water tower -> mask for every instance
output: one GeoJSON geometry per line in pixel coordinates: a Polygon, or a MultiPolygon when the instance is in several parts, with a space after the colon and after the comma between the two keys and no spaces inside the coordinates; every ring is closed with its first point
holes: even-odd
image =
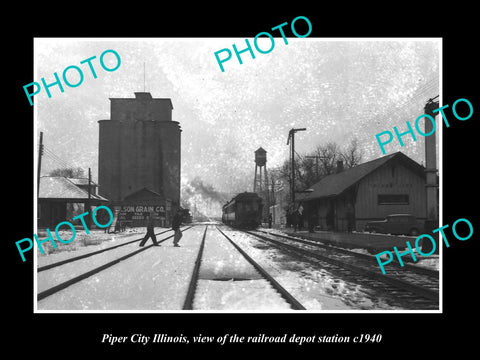
{"type": "Polygon", "coordinates": [[[266,161],[266,151],[261,147],[255,151],[255,173],[253,191],[259,193],[266,189],[268,184],[267,180],[266,161]],[[262,182],[262,167],[263,169],[263,175],[264,179],[262,182]]]}
{"type": "Polygon", "coordinates": [[[264,200],[264,216],[268,215],[270,205],[269,200],[268,182],[266,166],[266,156],[267,152],[261,147],[255,151],[255,171],[253,191],[254,192],[258,193],[260,197],[264,200]],[[262,168],[263,170],[263,179],[262,176],[262,168]]]}

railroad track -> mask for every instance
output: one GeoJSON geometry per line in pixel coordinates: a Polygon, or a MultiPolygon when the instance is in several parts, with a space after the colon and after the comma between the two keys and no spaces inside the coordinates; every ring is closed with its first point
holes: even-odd
{"type": "MultiPolygon", "coordinates": [[[[109,251],[137,242],[142,241],[143,237],[137,239],[125,242],[121,244],[109,247],[95,251],[89,253],[76,256],[60,261],[50,264],[42,266],[37,268],[37,273],[44,271],[66,264],[86,258],[92,256],[108,251],[109,251]]],[[[160,235],[173,230],[169,229],[155,234],[156,235],[160,235]]],[[[192,226],[184,228],[184,231],[188,229],[192,226]]]]}
{"type": "MultiPolygon", "coordinates": [[[[215,225],[214,231],[218,231],[235,249],[241,257],[242,257],[247,261],[276,292],[289,305],[291,309],[298,310],[305,310],[305,307],[297,300],[284,288],[266,271],[253,259],[236,243],[215,225]]],[[[193,310],[194,308],[195,298],[199,293],[198,285],[200,278],[201,266],[204,259],[204,249],[207,236],[208,225],[204,233],[189,285],[187,294],[183,308],[185,310],[193,310]]],[[[243,290],[251,284],[252,282],[250,284],[242,283],[243,290]]],[[[228,261],[232,262],[232,255],[230,252],[228,261]]],[[[208,295],[217,297],[221,295],[216,293],[208,295]]]]}
{"type": "MultiPolygon", "coordinates": [[[[37,301],[42,300],[66,288],[115,265],[122,261],[132,257],[154,246],[154,244],[150,244],[132,252],[128,252],[121,256],[105,263],[86,272],[80,274],[58,284],[38,293],[37,296],[37,301]]],[[[71,258],[51,264],[38,268],[36,272],[41,272],[52,269],[56,267],[64,265],[108,251],[114,250],[126,245],[141,241],[143,237],[117,245],[71,258]]],[[[169,239],[173,238],[174,234],[162,239],[157,239],[158,243],[161,243],[169,239]]],[[[173,230],[166,230],[155,234],[160,235],[173,230]]],[[[195,226],[193,225],[183,229],[182,231],[185,231],[195,226]]]]}
{"type": "MultiPolygon", "coordinates": [[[[101,250],[70,258],[65,261],[55,263],[50,268],[41,270],[44,276],[50,276],[49,272],[56,267],[62,273],[67,273],[70,278],[46,289],[37,293],[37,301],[40,301],[86,279],[107,269],[123,261],[141,253],[154,246],[153,243],[132,251],[131,247],[121,247],[139,241],[143,238],[140,238],[101,250]],[[97,265],[102,261],[106,261],[99,266],[92,265],[90,270],[84,271],[77,275],[69,273],[76,261],[97,255],[108,250],[117,250],[109,253],[110,258],[116,257],[110,261],[102,257],[95,260],[97,265]],[[71,266],[68,268],[63,268],[63,266],[71,266]]],[[[260,282],[256,277],[253,281],[242,281],[241,286],[242,289],[248,288],[251,282],[256,284],[256,290],[267,295],[264,297],[270,301],[273,296],[275,304],[282,303],[285,308],[298,309],[305,309],[302,305],[277,282],[236,244],[223,233],[218,231],[216,227],[206,225],[198,251],[190,283],[186,292],[187,294],[184,303],[183,309],[193,309],[195,296],[203,289],[198,290],[199,274],[200,267],[204,258],[204,252],[205,242],[209,240],[207,229],[209,229],[210,235],[218,236],[212,240],[212,244],[215,249],[215,240],[220,240],[220,236],[228,240],[233,247],[229,246],[228,255],[234,252],[245,259],[261,276],[260,282]]],[[[159,237],[157,242],[161,243],[173,237],[173,234],[161,239],[159,237]]],[[[218,297],[218,293],[213,292],[207,294],[207,296],[218,297]]],[[[236,296],[240,298],[244,295],[239,291],[236,296]]],[[[164,231],[156,235],[165,234],[168,231],[164,231]]],[[[231,260],[230,255],[225,263],[227,263],[231,260]]],[[[187,227],[183,232],[189,229],[187,227]]]]}
{"type": "Polygon", "coordinates": [[[389,297],[393,297],[396,302],[410,308],[421,309],[438,309],[439,301],[439,284],[438,271],[418,267],[410,265],[403,268],[390,269],[385,276],[379,271],[377,262],[374,256],[328,246],[315,242],[291,237],[284,235],[274,234],[261,231],[243,231],[246,233],[270,245],[307,260],[321,265],[324,269],[328,270],[338,276],[384,293],[389,297]]]}
{"type": "MultiPolygon", "coordinates": [[[[324,244],[320,242],[313,240],[309,240],[276,233],[272,233],[262,230],[257,230],[255,231],[262,233],[289,240],[295,241],[299,243],[316,246],[316,247],[334,251],[345,254],[375,262],[377,264],[376,258],[372,255],[357,252],[346,249],[324,244]]],[[[425,275],[434,278],[438,279],[439,275],[438,271],[431,269],[418,266],[407,263],[404,263],[404,267],[401,267],[399,263],[393,262],[388,265],[390,267],[395,267],[398,269],[407,269],[419,274],[425,275]]]]}

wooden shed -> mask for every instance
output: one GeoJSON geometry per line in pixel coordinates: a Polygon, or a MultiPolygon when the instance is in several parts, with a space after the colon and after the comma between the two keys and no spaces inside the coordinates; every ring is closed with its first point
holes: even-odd
{"type": "MultiPolygon", "coordinates": [[[[88,179],[68,178],[61,176],[43,176],[40,178],[37,214],[37,223],[39,228],[54,228],[59,223],[63,221],[71,221],[73,217],[79,215],[87,210],[89,204],[92,206],[105,205],[109,202],[107,199],[97,194],[97,184],[90,182],[90,199],[88,193],[88,179]]],[[[73,221],[74,225],[81,224],[80,219],[73,221]]]]}

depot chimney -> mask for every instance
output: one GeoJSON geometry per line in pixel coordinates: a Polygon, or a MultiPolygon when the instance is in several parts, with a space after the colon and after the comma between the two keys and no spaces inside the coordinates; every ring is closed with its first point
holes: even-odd
{"type": "Polygon", "coordinates": [[[336,173],[339,173],[343,171],[344,169],[343,161],[341,160],[337,160],[336,173]]]}

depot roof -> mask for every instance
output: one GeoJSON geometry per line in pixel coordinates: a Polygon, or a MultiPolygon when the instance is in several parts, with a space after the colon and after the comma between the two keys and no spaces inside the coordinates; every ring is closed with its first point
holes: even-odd
{"type": "Polygon", "coordinates": [[[425,177],[424,167],[419,164],[401,152],[401,151],[364,163],[335,174],[328,175],[312,186],[310,188],[314,190],[308,194],[302,193],[297,195],[297,201],[308,201],[321,198],[336,196],[341,194],[352,186],[356,184],[366,176],[382,166],[392,161],[399,161],[405,166],[413,171],[420,176],[425,177]]]}

